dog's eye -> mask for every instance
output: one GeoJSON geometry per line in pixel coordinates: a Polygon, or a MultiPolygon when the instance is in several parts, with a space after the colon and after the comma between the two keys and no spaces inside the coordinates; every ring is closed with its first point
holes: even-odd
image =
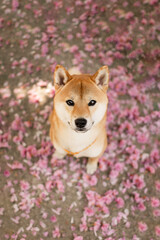
{"type": "Polygon", "coordinates": [[[88,106],[93,106],[97,103],[96,102],[95,100],[91,100],[88,104],[88,106]]]}
{"type": "Polygon", "coordinates": [[[72,100],[68,100],[66,101],[67,105],[72,106],[74,106],[74,102],[72,100]]]}

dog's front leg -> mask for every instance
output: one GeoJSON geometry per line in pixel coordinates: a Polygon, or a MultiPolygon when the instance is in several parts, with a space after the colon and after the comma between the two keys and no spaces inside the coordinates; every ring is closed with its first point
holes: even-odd
{"type": "Polygon", "coordinates": [[[98,162],[99,158],[90,158],[88,159],[87,168],[87,173],[89,174],[93,174],[97,169],[98,162]]]}

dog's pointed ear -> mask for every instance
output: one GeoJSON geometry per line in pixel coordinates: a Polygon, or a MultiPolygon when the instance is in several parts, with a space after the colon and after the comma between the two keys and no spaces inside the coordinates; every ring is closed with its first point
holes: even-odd
{"type": "Polygon", "coordinates": [[[56,92],[59,88],[60,88],[64,86],[71,78],[71,76],[68,72],[63,66],[59,65],[57,65],[54,72],[54,84],[56,92]]]}
{"type": "Polygon", "coordinates": [[[109,77],[109,71],[107,66],[104,66],[102,67],[91,77],[93,81],[97,84],[98,87],[106,91],[108,89],[109,77]]]}

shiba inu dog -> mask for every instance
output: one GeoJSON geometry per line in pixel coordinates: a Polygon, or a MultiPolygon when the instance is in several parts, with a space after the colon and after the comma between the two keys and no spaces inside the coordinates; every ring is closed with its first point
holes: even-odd
{"type": "Polygon", "coordinates": [[[61,159],[67,154],[77,157],[88,157],[87,170],[87,174],[93,174],[97,168],[98,160],[104,152],[107,146],[107,137],[105,125],[106,125],[106,119],[108,100],[106,90],[108,89],[109,75],[108,67],[106,66],[101,67],[94,75],[84,74],[75,74],[71,75],[63,66],[57,65],[55,69],[54,76],[55,95],[53,105],[53,110],[50,116],[50,137],[55,149],[54,156],[61,159]]]}

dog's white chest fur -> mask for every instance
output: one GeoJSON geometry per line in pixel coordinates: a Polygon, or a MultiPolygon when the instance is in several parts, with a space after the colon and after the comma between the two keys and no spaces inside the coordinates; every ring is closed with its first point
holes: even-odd
{"type": "Polygon", "coordinates": [[[85,133],[78,133],[74,131],[71,129],[67,129],[65,136],[65,139],[63,139],[64,143],[65,149],[73,153],[78,152],[78,154],[73,155],[76,157],[84,157],[82,156],[89,157],[94,157],[98,156],[101,152],[103,147],[103,142],[99,139],[97,131],[91,130],[85,133]]]}

